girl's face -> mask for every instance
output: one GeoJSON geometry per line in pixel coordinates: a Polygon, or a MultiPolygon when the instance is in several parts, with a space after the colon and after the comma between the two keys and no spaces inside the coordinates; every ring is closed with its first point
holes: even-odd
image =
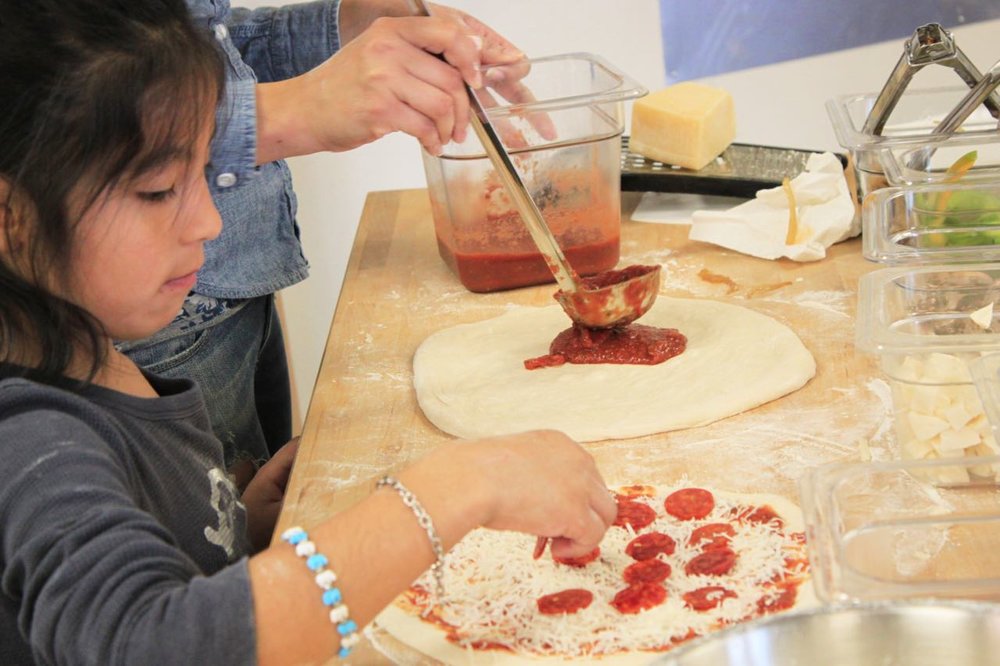
{"type": "Polygon", "coordinates": [[[88,311],[100,321],[112,338],[126,340],[146,337],[167,325],[178,313],[185,297],[195,285],[197,273],[204,261],[203,244],[218,235],[221,229],[221,219],[212,201],[205,176],[211,132],[209,127],[199,138],[191,154],[179,155],[101,195],[93,206],[84,212],[76,229],[73,257],[65,297],[88,311]]]}

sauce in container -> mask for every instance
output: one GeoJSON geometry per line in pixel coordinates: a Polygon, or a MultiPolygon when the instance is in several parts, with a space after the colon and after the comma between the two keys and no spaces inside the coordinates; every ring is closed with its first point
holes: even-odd
{"type": "MultiPolygon", "coordinates": [[[[492,171],[475,180],[454,179],[448,183],[448,190],[443,196],[431,190],[431,201],[440,255],[466,288],[474,292],[488,292],[554,282],[554,278],[515,207],[492,171]]],[[[582,277],[613,269],[620,257],[620,174],[617,157],[601,154],[608,149],[607,142],[589,142],[557,150],[563,154],[557,162],[583,163],[594,168],[546,168],[549,157],[517,156],[515,160],[545,220],[574,270],[582,277]]]]}
{"type": "MultiPolygon", "coordinates": [[[[586,277],[614,268],[619,260],[620,225],[621,137],[624,127],[623,102],[647,94],[644,87],[595,54],[577,53],[536,58],[513,66],[494,65],[482,68],[491,102],[486,111],[523,182],[576,274],[586,277]],[[513,82],[517,91],[530,91],[531,95],[510,94],[513,82]],[[501,68],[503,77],[491,77],[493,68],[501,68]]],[[[422,154],[440,256],[466,288],[477,293],[555,282],[474,132],[464,142],[446,144],[441,155],[422,154]]]]}

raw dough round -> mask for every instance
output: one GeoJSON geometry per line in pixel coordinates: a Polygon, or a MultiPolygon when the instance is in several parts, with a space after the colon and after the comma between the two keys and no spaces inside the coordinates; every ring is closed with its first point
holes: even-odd
{"type": "Polygon", "coordinates": [[[420,408],[433,424],[456,437],[474,438],[534,429],[559,429],[578,441],[627,438],[704,425],[747,410],[801,388],[815,373],[815,360],[793,331],[774,319],[744,307],[708,300],[660,298],[639,323],[677,329],[688,338],[686,352],[659,365],[567,365],[526,371],[522,361],[546,354],[553,338],[570,323],[560,306],[540,308],[519,307],[493,319],[447,328],[426,338],[414,355],[414,383],[420,408]]]}

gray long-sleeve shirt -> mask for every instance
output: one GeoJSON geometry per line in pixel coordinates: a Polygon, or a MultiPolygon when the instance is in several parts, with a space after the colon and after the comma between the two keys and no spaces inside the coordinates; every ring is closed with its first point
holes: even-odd
{"type": "Polygon", "coordinates": [[[235,487],[223,470],[222,445],[212,436],[199,389],[190,381],[150,378],[161,397],[147,400],[96,387],[75,391],[12,378],[0,380],[0,582],[0,664],[8,666],[27,663],[94,664],[252,664],[256,662],[254,625],[248,573],[245,511],[235,487]]]}

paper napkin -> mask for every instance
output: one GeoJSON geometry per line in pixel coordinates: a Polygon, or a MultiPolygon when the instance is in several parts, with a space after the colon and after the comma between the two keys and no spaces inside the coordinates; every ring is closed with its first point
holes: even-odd
{"type": "Polygon", "coordinates": [[[856,219],[856,209],[840,160],[831,153],[815,153],[807,160],[806,169],[789,182],[794,196],[797,218],[797,232],[792,244],[786,244],[790,221],[790,200],[783,186],[757,191],[756,198],[724,211],[701,210],[693,212],[689,238],[714,244],[749,255],[767,259],[786,257],[796,261],[814,261],[824,258],[828,247],[860,233],[860,219],[856,219]]]}

